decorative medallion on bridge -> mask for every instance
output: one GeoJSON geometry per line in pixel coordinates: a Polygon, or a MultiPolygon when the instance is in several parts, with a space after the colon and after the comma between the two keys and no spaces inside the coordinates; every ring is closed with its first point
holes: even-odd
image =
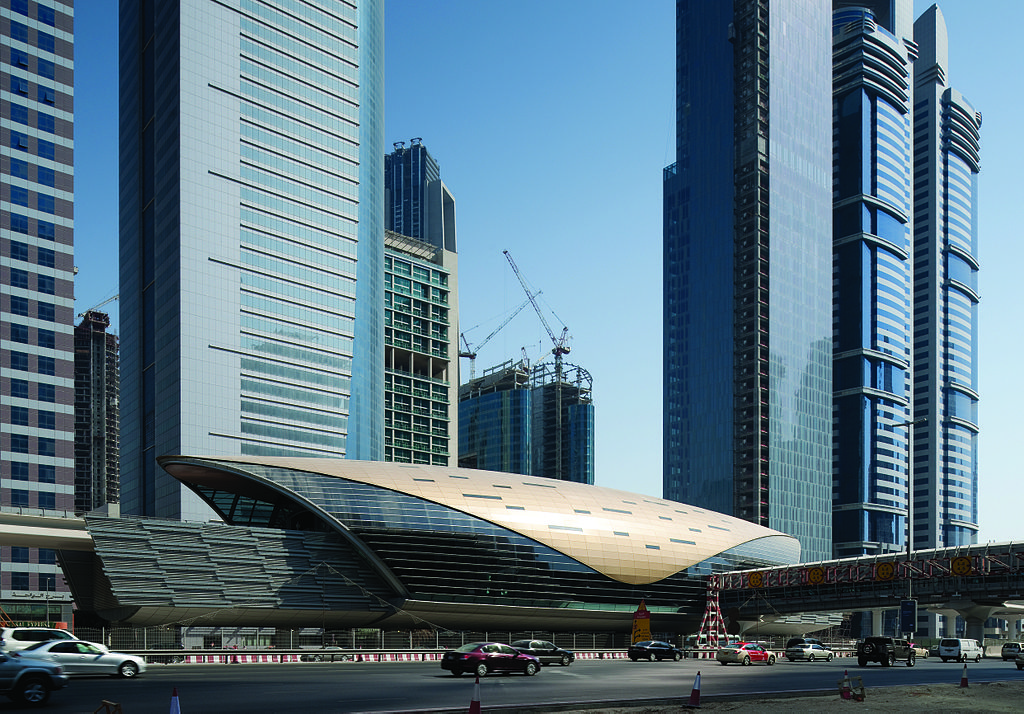
{"type": "Polygon", "coordinates": [[[972,569],[971,559],[969,557],[959,556],[961,557],[956,557],[951,560],[951,574],[959,576],[964,576],[971,573],[972,569]]]}
{"type": "Polygon", "coordinates": [[[758,588],[762,587],[763,583],[763,573],[759,572],[755,572],[750,574],[748,582],[749,587],[758,588]]]}
{"type": "Polygon", "coordinates": [[[885,581],[890,580],[895,576],[895,565],[891,562],[884,562],[877,565],[876,572],[876,579],[885,581]]]}
{"type": "Polygon", "coordinates": [[[807,570],[807,578],[809,583],[815,585],[819,585],[823,583],[825,578],[824,569],[820,567],[815,567],[807,570]]]}

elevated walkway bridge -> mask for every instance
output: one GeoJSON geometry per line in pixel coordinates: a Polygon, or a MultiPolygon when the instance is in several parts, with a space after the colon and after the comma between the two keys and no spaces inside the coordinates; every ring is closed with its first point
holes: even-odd
{"type": "Polygon", "coordinates": [[[915,599],[919,608],[938,614],[962,616],[967,624],[967,637],[982,640],[984,623],[989,617],[1024,620],[1024,543],[1009,542],[926,550],[849,558],[766,569],[738,571],[709,576],[709,603],[705,623],[714,622],[716,601],[719,615],[731,623],[740,623],[742,630],[756,623],[792,614],[900,609],[901,601],[915,599]]]}

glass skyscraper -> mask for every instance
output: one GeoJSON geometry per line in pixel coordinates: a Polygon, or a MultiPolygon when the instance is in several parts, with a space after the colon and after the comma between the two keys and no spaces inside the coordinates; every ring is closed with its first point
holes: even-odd
{"type": "Polygon", "coordinates": [[[831,166],[831,4],[820,0],[738,0],[734,2],[677,1],[677,142],[675,163],[664,171],[664,497],[744,518],[798,537],[806,560],[831,557],[831,166]]]}
{"type": "Polygon", "coordinates": [[[385,287],[384,339],[385,377],[385,461],[448,465],[458,430],[454,388],[459,384],[459,348],[458,274],[455,199],[440,178],[440,167],[419,138],[413,138],[407,148],[404,142],[395,142],[394,151],[384,157],[385,287]]]}
{"type": "MultiPolygon", "coordinates": [[[[2,65],[3,107],[0,124],[3,157],[0,175],[0,399],[0,506],[8,511],[55,516],[72,512],[75,504],[73,290],[73,140],[74,10],[72,0],[0,0],[0,61],[2,65]]],[[[53,550],[7,544],[0,549],[0,594],[6,614],[14,620],[42,623],[70,622],[71,603],[53,550]]]]}
{"type": "Polygon", "coordinates": [[[977,182],[981,117],[960,94],[948,86],[947,33],[940,9],[934,5],[913,24],[911,0],[842,1],[834,14],[835,298],[834,544],[836,557],[906,551],[908,531],[914,529],[914,549],[965,545],[976,541],[977,523],[977,182]]]}
{"type": "Polygon", "coordinates": [[[914,548],[946,547],[976,543],[978,527],[978,251],[978,185],[981,115],[949,82],[948,43],[944,17],[934,4],[914,22],[914,38],[920,49],[914,72],[914,294],[913,407],[915,420],[913,474],[914,548]]]}
{"type": "Polygon", "coordinates": [[[909,439],[911,416],[911,70],[918,51],[912,38],[912,3],[908,0],[860,2],[836,9],[833,18],[834,67],[833,108],[834,303],[833,542],[835,558],[904,551],[907,514],[909,439]]]}
{"type": "Polygon", "coordinates": [[[157,468],[155,457],[170,454],[319,456],[378,459],[383,457],[384,236],[383,211],[383,5],[381,1],[215,0],[122,0],[120,12],[120,230],[122,509],[127,513],[206,520],[212,512],[157,468]]]}

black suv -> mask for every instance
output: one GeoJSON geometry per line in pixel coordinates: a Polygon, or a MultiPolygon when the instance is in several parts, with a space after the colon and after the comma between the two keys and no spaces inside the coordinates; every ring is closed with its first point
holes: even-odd
{"type": "Polygon", "coordinates": [[[857,647],[858,666],[865,667],[870,662],[877,662],[886,667],[894,665],[898,661],[905,661],[908,667],[914,666],[916,662],[916,653],[911,643],[905,639],[895,639],[891,637],[873,636],[858,642],[857,647]]]}

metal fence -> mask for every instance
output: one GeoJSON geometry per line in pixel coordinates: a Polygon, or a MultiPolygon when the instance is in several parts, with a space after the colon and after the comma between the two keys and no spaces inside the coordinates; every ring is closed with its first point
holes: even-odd
{"type": "MultiPolygon", "coordinates": [[[[337,647],[344,649],[392,649],[425,650],[455,648],[469,642],[480,641],[512,642],[523,639],[548,640],[560,647],[577,650],[624,648],[628,645],[629,633],[558,633],[547,631],[467,631],[456,632],[428,629],[395,631],[370,628],[357,628],[342,630],[327,630],[315,628],[291,629],[244,627],[235,628],[217,627],[107,627],[101,628],[75,627],[74,634],[82,639],[99,642],[114,650],[183,649],[281,648],[286,649],[337,647]]],[[[664,639],[679,639],[666,635],[664,639]]]]}

